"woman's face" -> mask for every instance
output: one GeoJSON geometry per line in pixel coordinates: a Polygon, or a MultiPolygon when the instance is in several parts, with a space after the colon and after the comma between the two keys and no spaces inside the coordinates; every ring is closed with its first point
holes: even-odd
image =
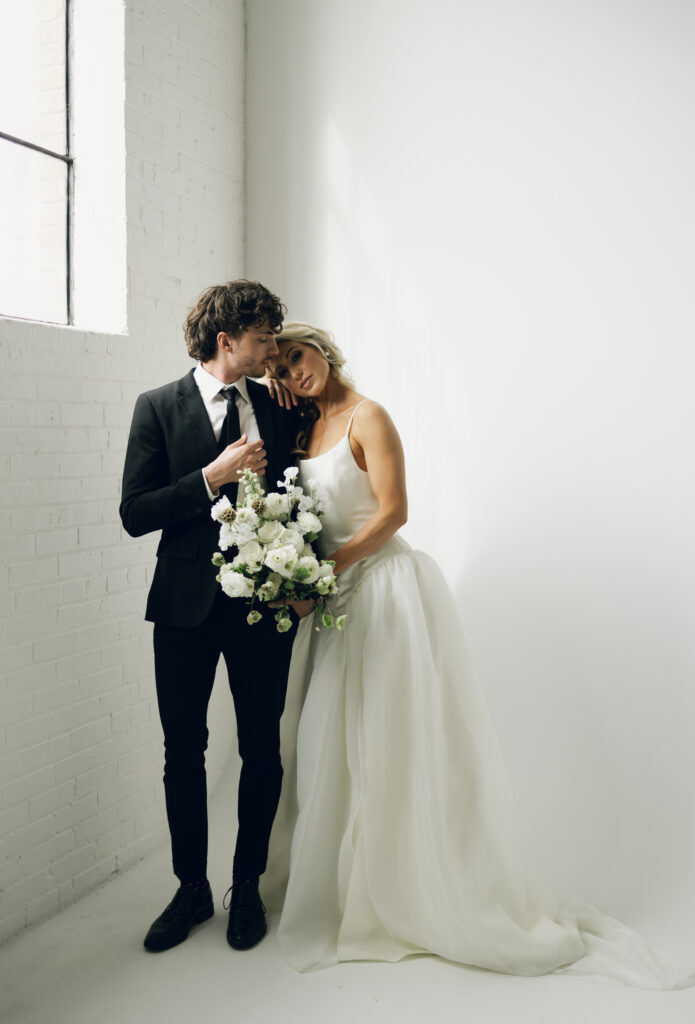
{"type": "Polygon", "coordinates": [[[294,341],[282,341],[278,342],[279,353],[271,359],[270,366],[275,376],[297,396],[307,398],[319,396],[323,391],[330,375],[330,366],[323,353],[312,345],[294,341]]]}

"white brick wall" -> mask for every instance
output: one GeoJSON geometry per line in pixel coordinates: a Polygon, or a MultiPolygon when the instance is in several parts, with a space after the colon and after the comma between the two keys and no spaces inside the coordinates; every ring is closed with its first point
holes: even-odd
{"type": "Polygon", "coordinates": [[[156,537],[136,542],[123,534],[118,517],[120,474],[133,404],[139,392],[178,376],[189,367],[180,329],[186,310],[203,287],[243,273],[243,198],[244,0],[129,0],[126,13],[126,121],[128,272],[128,336],[112,336],[0,318],[0,546],[0,645],[3,653],[0,696],[0,940],[47,916],[141,856],[163,835],[162,747],[152,679],[151,630],[142,620],[156,537]]]}

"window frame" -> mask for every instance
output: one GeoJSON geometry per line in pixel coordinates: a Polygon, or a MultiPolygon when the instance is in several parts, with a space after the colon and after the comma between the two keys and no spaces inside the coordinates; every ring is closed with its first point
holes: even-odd
{"type": "MultiPolygon", "coordinates": [[[[72,254],[72,216],[74,201],[74,158],[71,151],[71,131],[72,127],[71,108],[71,90],[70,86],[71,68],[70,56],[71,40],[71,12],[72,0],[65,0],[65,27],[64,32],[65,54],[65,153],[59,153],[23,138],[14,136],[0,130],[0,139],[21,146],[63,162],[66,166],[66,192],[65,205],[66,227],[66,325],[73,326],[73,277],[72,254]]],[[[33,319],[30,317],[12,317],[16,319],[33,319]]],[[[52,323],[57,321],[38,321],[52,323]]]]}

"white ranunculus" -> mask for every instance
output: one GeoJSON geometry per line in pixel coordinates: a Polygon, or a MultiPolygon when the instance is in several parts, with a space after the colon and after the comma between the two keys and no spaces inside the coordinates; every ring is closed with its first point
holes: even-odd
{"type": "Polygon", "coordinates": [[[312,584],[318,579],[320,567],[317,559],[313,555],[300,557],[297,561],[294,567],[293,574],[294,579],[301,583],[312,584]]]}
{"type": "Polygon", "coordinates": [[[295,529],[287,529],[284,538],[285,545],[291,546],[295,549],[297,556],[302,555],[305,544],[302,533],[295,529]]]}
{"type": "Polygon", "coordinates": [[[281,523],[274,521],[268,521],[258,528],[257,534],[259,539],[263,544],[267,545],[275,543],[282,537],[284,528],[281,523]]]}
{"type": "Polygon", "coordinates": [[[262,564],[265,554],[265,550],[263,546],[255,540],[249,541],[240,548],[238,558],[248,567],[249,571],[255,572],[259,570],[262,564]]]}
{"type": "Polygon", "coordinates": [[[221,577],[221,587],[225,594],[230,597],[236,597],[247,598],[252,596],[254,589],[253,581],[239,573],[232,571],[223,573],[221,577]]]}
{"type": "Polygon", "coordinates": [[[298,513],[297,519],[297,523],[303,534],[312,533],[318,533],[322,529],[320,520],[314,513],[307,511],[298,513]]]}
{"type": "Polygon", "coordinates": [[[319,570],[319,578],[333,577],[334,573],[334,569],[332,565],[324,562],[320,565],[319,570]]]}
{"type": "Polygon", "coordinates": [[[296,550],[291,544],[268,550],[263,563],[273,571],[286,578],[289,578],[297,556],[296,550]]]}
{"type": "Polygon", "coordinates": [[[233,543],[237,545],[240,549],[248,543],[256,539],[255,530],[253,526],[249,524],[240,523],[237,521],[233,526],[233,543]]]}
{"type": "Polygon", "coordinates": [[[287,495],[273,492],[267,495],[265,499],[265,515],[268,519],[277,520],[285,518],[289,513],[289,507],[287,495]]]}

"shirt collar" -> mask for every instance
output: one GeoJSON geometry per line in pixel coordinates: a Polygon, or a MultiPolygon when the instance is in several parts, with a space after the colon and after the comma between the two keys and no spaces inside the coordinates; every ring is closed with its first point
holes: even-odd
{"type": "MultiPolygon", "coordinates": [[[[222,390],[226,386],[218,378],[211,374],[200,364],[195,367],[193,376],[205,402],[212,401],[222,390]]],[[[246,376],[241,376],[232,386],[236,387],[240,395],[246,402],[250,402],[248,394],[246,376]]]]}

